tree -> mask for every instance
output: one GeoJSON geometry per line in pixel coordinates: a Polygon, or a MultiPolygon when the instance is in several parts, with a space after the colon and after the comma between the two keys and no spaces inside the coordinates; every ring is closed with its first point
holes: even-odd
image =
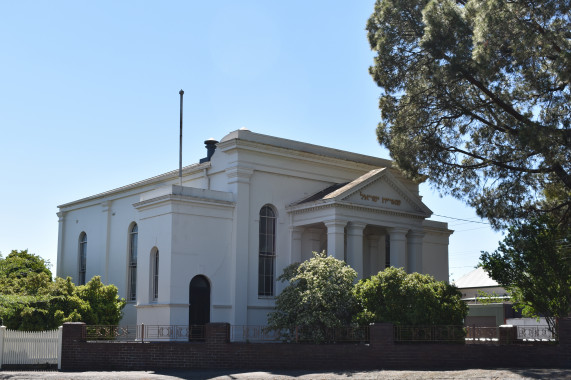
{"type": "Polygon", "coordinates": [[[498,249],[494,253],[483,252],[480,258],[481,264],[494,280],[511,292],[515,307],[521,310],[523,315],[529,317],[545,316],[550,329],[555,334],[555,326],[557,317],[567,317],[571,309],[571,226],[560,224],[551,217],[546,215],[526,222],[519,223],[510,228],[508,234],[500,244],[498,249]]]}
{"type": "Polygon", "coordinates": [[[390,267],[367,279],[359,281],[355,287],[355,294],[360,310],[356,319],[361,324],[366,324],[374,322],[390,322],[397,325],[462,325],[467,313],[467,306],[461,299],[461,294],[456,287],[445,282],[435,280],[432,276],[416,273],[408,274],[401,268],[390,267]]]}
{"type": "Polygon", "coordinates": [[[55,329],[65,322],[83,321],[87,324],[118,324],[122,316],[122,310],[125,305],[125,300],[118,298],[117,289],[114,285],[103,285],[99,276],[95,276],[85,285],[77,287],[71,282],[71,278],[64,279],[57,277],[52,282],[51,273],[48,268],[49,263],[37,255],[31,254],[25,251],[13,251],[4,259],[0,256],[0,317],[4,325],[11,329],[18,330],[34,331],[55,329]]]}
{"type": "Polygon", "coordinates": [[[355,312],[356,303],[352,291],[357,273],[344,262],[322,253],[314,253],[312,258],[300,264],[296,263],[285,268],[283,273],[277,280],[290,282],[276,298],[276,310],[268,314],[268,328],[275,330],[284,331],[292,335],[297,331],[302,333],[304,339],[320,342],[326,339],[328,329],[345,327],[349,325],[355,312]]]}
{"type": "Polygon", "coordinates": [[[497,228],[507,227],[511,221],[555,211],[568,224],[571,218],[571,2],[558,0],[523,1],[481,0],[377,0],[374,11],[367,23],[368,38],[371,47],[377,54],[370,72],[375,81],[383,90],[380,99],[381,121],[377,129],[378,141],[387,147],[399,168],[410,177],[417,180],[427,179],[440,191],[464,200],[497,228]],[[545,202],[545,192],[558,193],[550,202],[545,202]]]}

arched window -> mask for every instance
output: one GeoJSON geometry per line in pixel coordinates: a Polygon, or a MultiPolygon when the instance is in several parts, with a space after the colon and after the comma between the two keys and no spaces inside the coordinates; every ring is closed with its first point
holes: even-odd
{"type": "Polygon", "coordinates": [[[156,302],[158,298],[159,278],[159,251],[155,248],[153,253],[151,255],[151,300],[156,302]]]}
{"type": "Polygon", "coordinates": [[[127,292],[128,301],[136,301],[137,264],[137,253],[138,231],[138,227],[136,223],[134,223],[129,232],[129,250],[128,273],[128,294],[127,292]]]}
{"type": "Polygon", "coordinates": [[[86,263],[87,241],[87,236],[85,232],[81,232],[79,239],[79,252],[78,254],[79,258],[78,263],[79,261],[78,270],[78,285],[85,285],[86,281],[86,263]]]}
{"type": "Polygon", "coordinates": [[[275,252],[276,218],[274,210],[269,206],[265,205],[260,211],[259,240],[259,262],[258,285],[258,295],[263,297],[270,296],[274,296],[275,252]]]}

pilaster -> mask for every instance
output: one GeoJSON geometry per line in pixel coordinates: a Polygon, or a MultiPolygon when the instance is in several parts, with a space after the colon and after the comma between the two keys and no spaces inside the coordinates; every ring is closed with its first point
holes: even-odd
{"type": "Polygon", "coordinates": [[[58,219],[58,240],[57,253],[56,272],[56,276],[63,277],[64,247],[65,246],[64,239],[64,228],[65,218],[66,212],[61,211],[57,213],[58,219]]]}
{"type": "Polygon", "coordinates": [[[290,227],[291,250],[290,255],[290,259],[291,257],[290,263],[299,262],[301,261],[302,239],[302,236],[304,229],[300,227],[290,227]]]}
{"type": "Polygon", "coordinates": [[[250,277],[248,269],[249,259],[249,226],[251,225],[250,204],[250,179],[254,172],[252,168],[234,166],[226,169],[229,189],[235,196],[235,211],[233,223],[233,240],[232,244],[233,258],[233,297],[233,319],[232,323],[236,325],[247,325],[248,283],[250,277]]]}

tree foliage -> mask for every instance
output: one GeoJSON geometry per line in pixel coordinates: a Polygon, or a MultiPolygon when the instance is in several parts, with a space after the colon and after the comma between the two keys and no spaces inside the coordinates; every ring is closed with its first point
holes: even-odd
{"type": "Polygon", "coordinates": [[[360,312],[357,316],[357,320],[361,325],[376,322],[390,322],[397,325],[462,325],[467,313],[467,306],[461,299],[461,294],[456,287],[441,281],[436,281],[432,276],[416,273],[408,274],[401,268],[390,267],[367,279],[359,281],[355,287],[355,295],[359,305],[360,312]]]}
{"type": "Polygon", "coordinates": [[[314,253],[312,258],[304,262],[289,265],[278,279],[283,282],[288,281],[289,285],[276,297],[276,310],[268,315],[268,328],[276,330],[289,331],[292,335],[297,328],[304,334],[303,338],[318,342],[325,340],[327,329],[342,327],[349,325],[354,314],[356,304],[352,292],[356,272],[344,262],[322,253],[314,253]]]}
{"type": "Polygon", "coordinates": [[[55,329],[65,322],[83,321],[87,324],[118,324],[122,316],[122,310],[125,304],[124,300],[119,298],[116,286],[102,284],[99,276],[94,277],[85,285],[75,287],[70,278],[64,279],[57,277],[52,282],[51,273],[46,265],[50,265],[40,257],[25,251],[13,251],[4,259],[0,257],[0,317],[4,325],[11,329],[18,330],[35,331],[55,329]]]}
{"type": "Polygon", "coordinates": [[[568,223],[571,218],[571,2],[567,0],[514,1],[490,0],[377,0],[374,11],[367,23],[368,38],[371,47],[377,54],[370,72],[375,81],[383,90],[380,98],[381,120],[377,132],[379,142],[389,148],[392,157],[403,172],[417,180],[426,178],[442,192],[464,200],[497,228],[508,226],[511,221],[554,211],[568,223]],[[546,192],[558,195],[545,202],[546,192]]]}
{"type": "Polygon", "coordinates": [[[492,253],[484,252],[480,258],[481,264],[494,280],[511,292],[515,307],[521,310],[524,316],[535,317],[544,316],[553,332],[556,318],[568,316],[571,311],[571,226],[560,224],[547,215],[525,222],[519,223],[510,228],[508,234],[500,244],[498,249],[492,253]]]}

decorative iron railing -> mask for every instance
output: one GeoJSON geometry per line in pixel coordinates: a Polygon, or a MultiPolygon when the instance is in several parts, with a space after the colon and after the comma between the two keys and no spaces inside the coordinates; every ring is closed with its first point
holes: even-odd
{"type": "Polygon", "coordinates": [[[537,325],[533,326],[517,325],[517,339],[522,340],[533,340],[550,341],[555,340],[552,333],[546,325],[537,325]]]}
{"type": "Polygon", "coordinates": [[[430,342],[465,343],[466,332],[463,326],[451,325],[439,326],[405,326],[395,325],[393,331],[394,342],[430,342]]]}
{"type": "Polygon", "coordinates": [[[499,327],[487,327],[477,326],[471,325],[473,326],[466,326],[466,341],[469,343],[482,343],[499,342],[499,327]]]}
{"type": "Polygon", "coordinates": [[[201,325],[142,325],[119,326],[97,325],[85,325],[83,338],[88,341],[137,341],[141,342],[166,340],[173,341],[201,341],[205,339],[205,326],[201,325]]]}
{"type": "Polygon", "coordinates": [[[278,342],[282,341],[282,336],[281,331],[268,329],[268,326],[250,325],[231,325],[230,330],[230,340],[234,342],[278,342]]]}
{"type": "Polygon", "coordinates": [[[140,339],[138,332],[138,326],[127,326],[105,325],[86,325],[83,330],[83,339],[90,341],[130,341],[130,340],[134,341],[138,338],[140,339]]]}
{"type": "Polygon", "coordinates": [[[231,334],[230,339],[235,342],[278,342],[301,343],[308,343],[312,342],[319,343],[362,343],[369,342],[369,326],[322,329],[310,327],[296,327],[289,329],[284,329],[278,330],[272,329],[267,326],[239,325],[233,325],[230,330],[231,334]]]}

